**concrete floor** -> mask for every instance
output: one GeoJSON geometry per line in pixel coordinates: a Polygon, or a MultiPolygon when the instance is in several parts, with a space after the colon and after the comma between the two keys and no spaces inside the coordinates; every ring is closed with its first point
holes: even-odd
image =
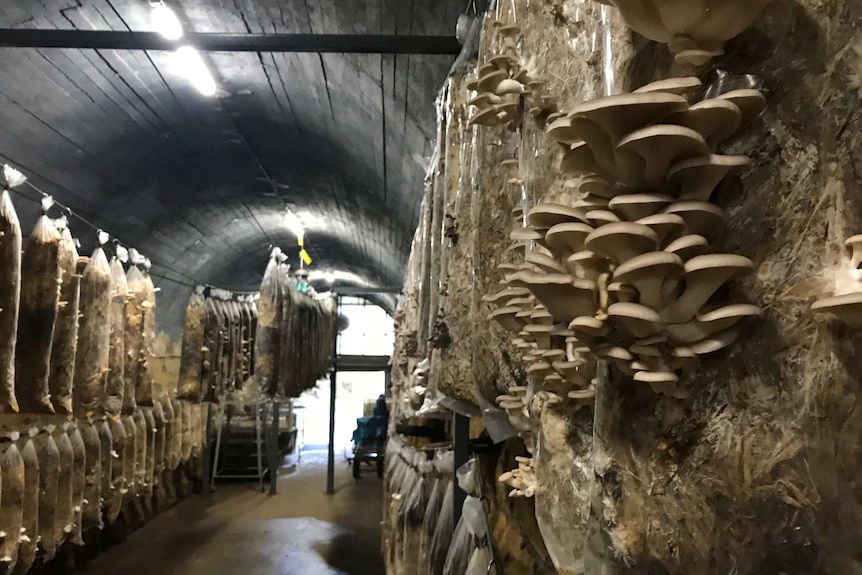
{"type": "Polygon", "coordinates": [[[325,496],[326,472],[326,451],[305,451],[295,472],[282,474],[279,483],[279,495],[272,497],[262,494],[251,484],[220,485],[216,494],[193,497],[161,515],[117,545],[83,566],[79,572],[89,575],[289,575],[385,575],[380,550],[380,532],[382,485],[371,467],[359,483],[355,483],[342,457],[336,460],[336,495],[325,496]]]}

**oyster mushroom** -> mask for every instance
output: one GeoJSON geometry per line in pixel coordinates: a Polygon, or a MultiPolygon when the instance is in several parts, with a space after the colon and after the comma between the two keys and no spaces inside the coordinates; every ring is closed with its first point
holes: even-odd
{"type": "Polygon", "coordinates": [[[558,273],[565,274],[566,272],[565,268],[552,257],[538,252],[531,252],[526,255],[525,259],[526,263],[532,264],[549,273],[558,273]]]}
{"type": "Polygon", "coordinates": [[[762,317],[762,311],[759,307],[749,304],[731,304],[696,316],[695,320],[681,324],[667,324],[666,329],[671,339],[676,342],[690,344],[704,340],[717,333],[732,327],[745,318],[754,317],[762,317]]]}
{"type": "Polygon", "coordinates": [[[851,264],[854,269],[859,269],[862,264],[862,234],[858,235],[854,235],[845,241],[845,246],[851,250],[851,264]]]}
{"type": "Polygon", "coordinates": [[[677,236],[685,228],[685,221],[679,216],[675,214],[666,214],[662,213],[649,216],[637,220],[637,223],[647,226],[655,232],[658,236],[659,246],[664,245],[666,240],[677,236]]]}
{"type": "Polygon", "coordinates": [[[668,371],[639,371],[634,376],[635,382],[647,383],[651,386],[652,390],[657,393],[668,394],[672,394],[679,379],[675,373],[668,371]]]}
{"type": "Polygon", "coordinates": [[[658,92],[670,93],[684,96],[697,90],[702,86],[702,82],[696,77],[688,76],[690,77],[680,77],[661,80],[647,84],[635,90],[634,93],[658,92]]]}
{"type": "Polygon", "coordinates": [[[566,265],[569,271],[576,277],[596,281],[600,274],[606,272],[608,267],[606,259],[603,258],[588,250],[584,250],[575,253],[569,256],[566,261],[566,265]]]}
{"type": "Polygon", "coordinates": [[[595,227],[600,227],[609,223],[615,223],[620,221],[620,219],[613,211],[602,209],[594,209],[587,212],[586,216],[590,223],[595,227]]]}
{"type": "Polygon", "coordinates": [[[546,350],[551,348],[551,333],[553,330],[553,325],[548,325],[529,324],[523,327],[523,329],[536,343],[539,350],[546,350]]]}
{"type": "Polygon", "coordinates": [[[489,315],[488,318],[497,321],[505,330],[517,333],[523,329],[524,324],[516,318],[517,314],[522,311],[520,307],[504,307],[496,310],[489,315]]]}
{"type": "Polygon", "coordinates": [[[594,231],[593,227],[587,224],[580,222],[566,222],[554,226],[549,229],[545,235],[544,239],[549,248],[559,257],[566,258],[570,255],[584,250],[584,242],[587,236],[594,231]]]}
{"type": "Polygon", "coordinates": [[[751,160],[744,156],[727,156],[714,154],[682,161],[672,165],[668,173],[668,180],[678,183],[680,187],[680,198],[684,200],[691,200],[708,201],[714,190],[724,179],[730,175],[736,174],[751,166],[751,160]]]}
{"type": "Polygon", "coordinates": [[[569,222],[578,222],[587,223],[585,212],[559,204],[541,203],[528,212],[527,217],[527,221],[530,226],[534,228],[547,230],[556,225],[569,222]]]}
{"type": "Polygon", "coordinates": [[[593,152],[585,142],[580,141],[572,144],[568,150],[562,156],[559,167],[560,171],[564,173],[577,174],[595,174],[603,171],[603,169],[596,160],[593,152]]]}
{"type": "Polygon", "coordinates": [[[825,298],[816,301],[811,307],[812,312],[817,313],[827,313],[850,325],[854,326],[862,324],[862,292],[851,293],[825,298]]]}
{"type": "Polygon", "coordinates": [[[547,136],[561,144],[569,146],[581,140],[576,131],[572,129],[573,122],[570,117],[564,115],[554,119],[547,124],[546,131],[547,136]]]}
{"type": "Polygon", "coordinates": [[[686,111],[675,113],[668,117],[668,123],[677,124],[694,130],[702,136],[711,150],[715,150],[718,144],[730,137],[736,132],[741,122],[742,114],[738,106],[729,100],[713,98],[694,104],[686,111]]]}
{"type": "Polygon", "coordinates": [[[628,260],[620,265],[614,272],[613,279],[634,286],[639,295],[639,303],[655,309],[662,309],[665,305],[665,295],[676,287],[684,271],[684,263],[680,257],[672,253],[659,251],[644,254],[628,260]]]}
{"type": "Polygon", "coordinates": [[[531,292],[526,288],[504,288],[504,289],[494,294],[483,296],[482,300],[495,305],[499,305],[514,298],[529,296],[531,292]]]}
{"type": "Polygon", "coordinates": [[[658,312],[649,307],[639,304],[627,302],[618,302],[609,306],[607,313],[609,320],[616,324],[621,326],[636,338],[646,338],[654,335],[660,332],[664,329],[664,324],[661,317],[658,312]]]}
{"type": "Polygon", "coordinates": [[[759,116],[766,106],[766,100],[762,93],[753,89],[741,89],[727,92],[716,97],[718,99],[730,101],[738,107],[741,113],[741,118],[739,128],[743,128],[749,125],[759,116]]]}
{"type": "Polygon", "coordinates": [[[575,208],[590,210],[603,208],[607,208],[609,201],[605,198],[591,194],[587,194],[574,202],[571,206],[575,208]]]}
{"type": "Polygon", "coordinates": [[[528,287],[536,297],[558,321],[568,323],[576,317],[584,315],[593,315],[595,311],[597,290],[595,282],[584,279],[575,278],[567,274],[550,274],[526,273],[524,277],[528,287]]]}
{"type": "Polygon", "coordinates": [[[684,323],[690,321],[709,299],[723,284],[752,270],[754,265],[748,258],[733,254],[714,254],[695,257],[685,263],[685,289],[677,300],[664,308],[661,312],[662,319],[667,323],[684,323]]]}
{"type": "Polygon", "coordinates": [[[693,258],[704,254],[708,251],[709,247],[708,241],[703,236],[695,234],[689,234],[681,237],[668,244],[664,251],[678,255],[683,261],[687,261],[693,258]]]}
{"type": "Polygon", "coordinates": [[[571,116],[584,118],[601,127],[608,135],[613,142],[618,142],[627,135],[634,131],[661,120],[670,114],[688,108],[686,100],[681,96],[664,92],[648,92],[616,95],[597,99],[583,103],[571,110],[571,116]]]}
{"type": "Polygon", "coordinates": [[[616,345],[605,345],[597,348],[595,352],[597,357],[613,361],[617,368],[628,375],[632,375],[632,371],[629,366],[634,357],[630,351],[624,347],[616,345]]]}
{"type": "Polygon", "coordinates": [[[622,194],[628,193],[628,189],[617,186],[604,177],[596,175],[591,175],[582,179],[581,183],[579,184],[578,189],[582,194],[589,194],[608,199],[610,199],[622,194]]]}
{"type": "Polygon", "coordinates": [[[612,282],[607,286],[608,293],[613,303],[620,302],[633,302],[637,299],[638,294],[635,288],[621,282],[612,282]]]}
{"type": "Polygon", "coordinates": [[[496,69],[485,74],[478,79],[477,86],[477,90],[481,92],[494,92],[500,83],[509,78],[509,74],[505,71],[494,68],[496,69]]]}
{"type": "Polygon", "coordinates": [[[657,186],[664,182],[670,166],[679,161],[697,157],[709,155],[710,151],[703,137],[697,132],[689,128],[670,124],[660,124],[644,128],[631,133],[618,144],[618,150],[638,155],[644,161],[643,179],[649,186],[657,186]]]}
{"type": "Polygon", "coordinates": [[[658,235],[648,227],[642,224],[627,222],[620,222],[605,225],[597,229],[586,238],[585,244],[588,250],[608,258],[617,263],[622,263],[638,255],[656,250],[658,246],[658,235]]]}
{"type": "Polygon", "coordinates": [[[606,323],[600,319],[590,316],[582,316],[574,319],[569,323],[569,327],[581,341],[587,341],[607,335],[610,329],[606,323]]]}
{"type": "Polygon", "coordinates": [[[713,353],[731,345],[739,338],[739,331],[735,329],[730,329],[714,335],[702,341],[689,346],[696,355],[703,355],[713,353]]]}
{"type": "Polygon", "coordinates": [[[636,221],[656,214],[674,201],[671,197],[659,194],[626,194],[617,196],[610,200],[608,206],[615,212],[619,214],[629,221],[636,221]]]}
{"type": "Polygon", "coordinates": [[[727,217],[725,211],[711,203],[704,201],[679,201],[665,209],[665,213],[680,215],[685,222],[684,234],[696,234],[710,240],[718,236],[724,229],[727,217]]]}

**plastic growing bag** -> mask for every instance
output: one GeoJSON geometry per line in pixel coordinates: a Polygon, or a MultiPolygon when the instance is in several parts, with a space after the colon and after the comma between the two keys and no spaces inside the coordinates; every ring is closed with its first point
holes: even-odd
{"type": "Polygon", "coordinates": [[[454,481],[450,481],[441,505],[440,514],[437,521],[431,541],[428,564],[429,568],[428,571],[429,575],[443,575],[445,562],[454,533],[454,481]]]}

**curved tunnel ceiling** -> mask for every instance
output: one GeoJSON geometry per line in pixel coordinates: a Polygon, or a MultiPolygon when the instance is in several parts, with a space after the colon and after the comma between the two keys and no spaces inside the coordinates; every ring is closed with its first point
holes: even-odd
{"type": "MultiPolygon", "coordinates": [[[[296,244],[284,216],[287,206],[307,222],[306,243],[318,269],[351,273],[373,285],[401,285],[422,195],[425,167],[433,146],[435,119],[434,100],[455,57],[450,56],[289,53],[213,53],[203,54],[220,87],[215,98],[198,95],[168,52],[60,49],[2,49],[3,63],[0,67],[0,157],[20,168],[41,188],[106,230],[150,256],[168,294],[182,295],[191,283],[209,283],[235,289],[253,289],[259,282],[271,243],[288,248],[296,244]]],[[[452,35],[464,1],[405,0],[167,0],[190,32],[452,35]]],[[[10,0],[0,3],[0,27],[117,30],[150,30],[148,0],[10,0]]],[[[26,230],[35,219],[37,206],[16,201],[26,230]]],[[[168,305],[179,312],[185,300],[168,305]]]]}

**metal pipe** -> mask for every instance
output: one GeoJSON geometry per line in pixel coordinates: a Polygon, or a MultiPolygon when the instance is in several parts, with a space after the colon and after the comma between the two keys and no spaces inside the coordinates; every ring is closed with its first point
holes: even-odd
{"type": "MultiPolygon", "coordinates": [[[[185,33],[181,45],[190,45],[201,51],[228,52],[281,52],[454,55],[460,54],[460,46],[454,36],[325,34],[185,33]]],[[[180,42],[168,40],[156,32],[85,30],[31,29],[7,29],[0,29],[0,47],[17,48],[113,49],[118,50],[156,50],[171,51],[179,47],[180,42]]]]}
{"type": "MultiPolygon", "coordinates": [[[[335,427],[336,405],[337,376],[338,366],[338,352],[337,345],[339,334],[338,330],[334,330],[333,344],[332,349],[333,365],[330,376],[330,414],[329,445],[327,475],[327,488],[326,493],[330,495],[335,493],[334,484],[335,450],[335,427]]],[[[341,298],[337,295],[336,300],[336,315],[340,309],[341,298]]]]}

